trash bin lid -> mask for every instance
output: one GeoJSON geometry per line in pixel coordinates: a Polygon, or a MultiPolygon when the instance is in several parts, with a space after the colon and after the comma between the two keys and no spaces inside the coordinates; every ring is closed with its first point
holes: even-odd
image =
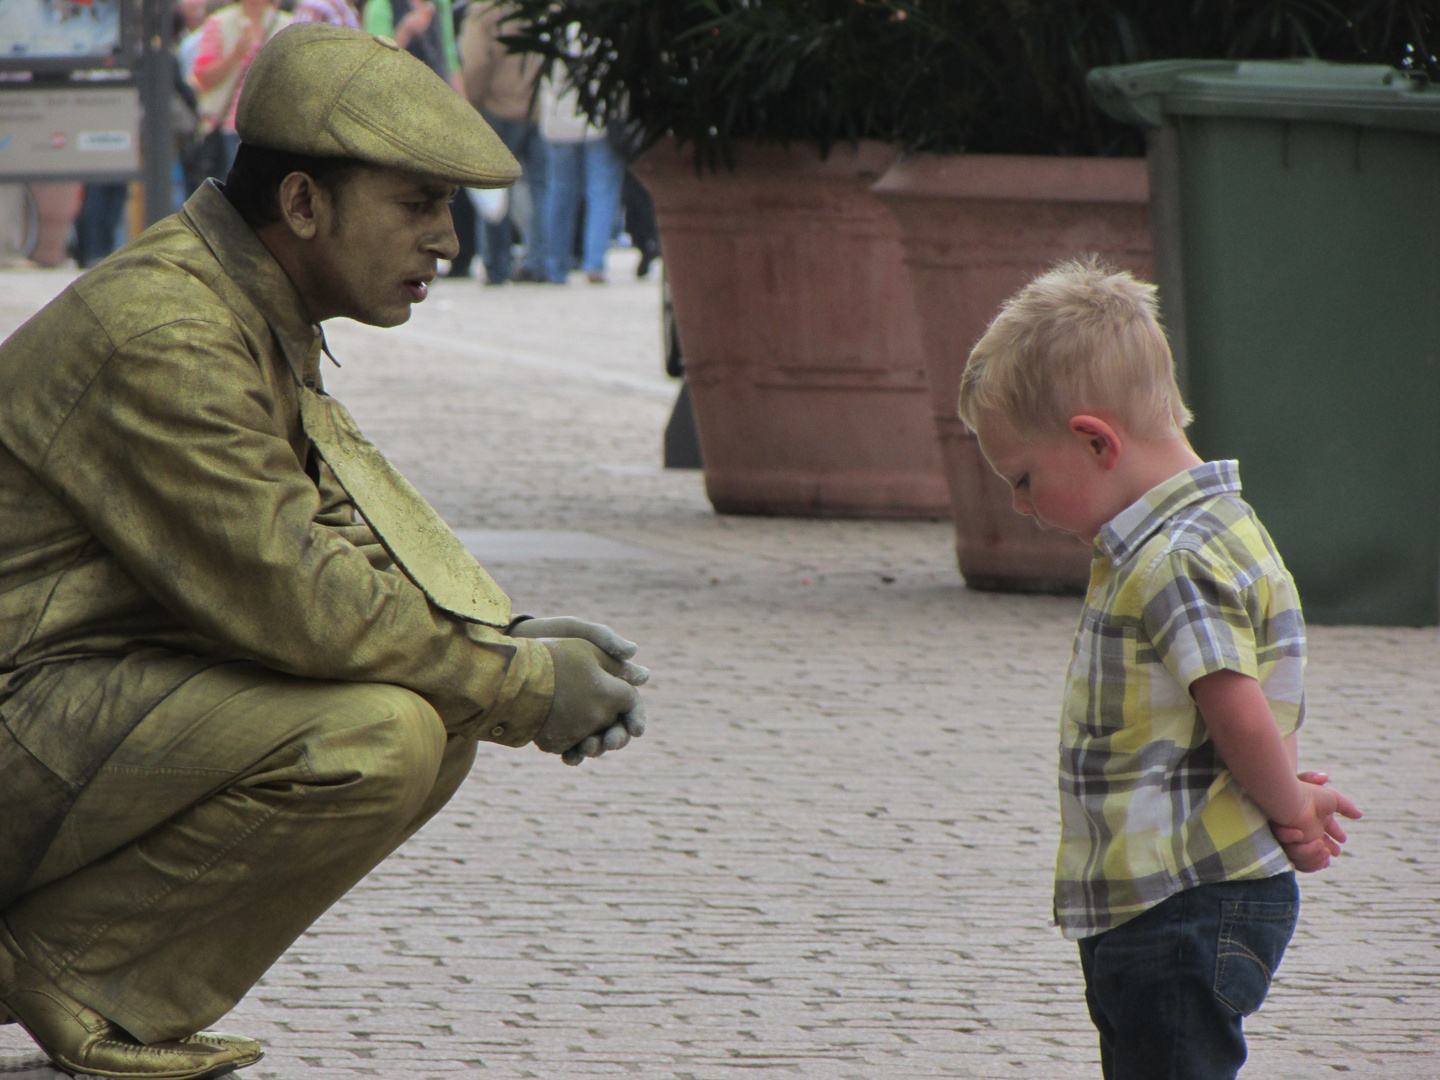
{"type": "Polygon", "coordinates": [[[1426,74],[1382,65],[1354,64],[1303,59],[1270,61],[1174,60],[1095,68],[1088,75],[1088,85],[1099,107],[1118,120],[1158,128],[1172,115],[1190,115],[1336,123],[1417,131],[1440,134],[1440,86],[1431,85],[1426,74]]]}

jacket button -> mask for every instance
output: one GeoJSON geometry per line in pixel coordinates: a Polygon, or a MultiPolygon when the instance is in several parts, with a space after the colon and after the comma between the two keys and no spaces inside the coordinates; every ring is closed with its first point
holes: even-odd
{"type": "Polygon", "coordinates": [[[504,725],[496,725],[491,731],[491,736],[497,738],[503,735],[506,730],[504,725]]]}

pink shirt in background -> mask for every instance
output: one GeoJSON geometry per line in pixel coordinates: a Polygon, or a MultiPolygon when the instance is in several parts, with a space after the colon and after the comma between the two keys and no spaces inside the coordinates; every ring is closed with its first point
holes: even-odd
{"type": "Polygon", "coordinates": [[[293,23],[324,23],[332,25],[361,29],[357,13],[347,0],[300,0],[295,9],[293,23]]]}
{"type": "MultiPolygon", "coordinates": [[[[223,51],[221,23],[216,16],[210,16],[203,25],[193,70],[197,79],[211,66],[221,58],[223,51]]],[[[240,76],[220,125],[223,130],[232,132],[236,130],[236,115],[240,93],[246,73],[261,45],[257,45],[244,56],[240,66],[240,76]]]]}

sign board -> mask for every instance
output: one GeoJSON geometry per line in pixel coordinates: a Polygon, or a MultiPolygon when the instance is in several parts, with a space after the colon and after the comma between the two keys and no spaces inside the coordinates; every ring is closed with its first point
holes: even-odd
{"type": "Polygon", "coordinates": [[[124,0],[0,0],[0,70],[22,70],[47,72],[126,65],[126,47],[131,15],[124,0]]]}
{"type": "Polygon", "coordinates": [[[50,180],[127,181],[136,178],[139,170],[139,130],[141,113],[138,90],[131,85],[84,89],[72,85],[52,88],[7,89],[0,93],[0,181],[50,180]]]}

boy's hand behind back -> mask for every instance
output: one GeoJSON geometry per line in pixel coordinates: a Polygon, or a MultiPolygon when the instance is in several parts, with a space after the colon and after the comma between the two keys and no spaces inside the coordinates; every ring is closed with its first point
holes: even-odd
{"type": "Polygon", "coordinates": [[[1230,670],[1217,670],[1193,681],[1190,690],[1222,760],[1239,783],[1270,820],[1272,831],[1298,870],[1310,872],[1326,868],[1332,855],[1338,855],[1346,834],[1336,819],[1337,814],[1357,820],[1362,814],[1354,802],[1326,784],[1328,777],[1318,773],[1295,773],[1295,736],[1281,737],[1262,687],[1255,678],[1230,670]]]}
{"type": "Polygon", "coordinates": [[[1363,814],[1353,800],[1326,785],[1329,779],[1326,773],[1306,771],[1298,774],[1297,778],[1309,792],[1314,791],[1311,807],[1320,826],[1319,832],[1308,836],[1305,828],[1272,824],[1272,830],[1296,869],[1305,874],[1327,869],[1332,857],[1340,854],[1342,844],[1347,837],[1335,814],[1358,820],[1363,814]]]}

